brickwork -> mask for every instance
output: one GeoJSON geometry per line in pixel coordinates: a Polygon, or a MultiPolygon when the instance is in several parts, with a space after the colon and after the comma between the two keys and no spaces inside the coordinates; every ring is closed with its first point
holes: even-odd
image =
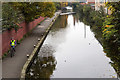
{"type": "Polygon", "coordinates": [[[0,37],[2,34],[2,37],[1,36],[0,38],[2,38],[2,50],[2,54],[6,52],[7,52],[10,47],[9,42],[10,44],[11,37],[14,37],[15,40],[19,40],[23,38],[24,35],[30,31],[35,27],[36,27],[38,23],[39,23],[45,19],[44,17],[38,17],[40,18],[36,19],[28,24],[27,24],[24,22],[23,22],[19,24],[21,27],[22,28],[19,28],[17,32],[13,29],[9,31],[9,30],[4,31],[2,32],[4,33],[0,34],[0,37]]]}

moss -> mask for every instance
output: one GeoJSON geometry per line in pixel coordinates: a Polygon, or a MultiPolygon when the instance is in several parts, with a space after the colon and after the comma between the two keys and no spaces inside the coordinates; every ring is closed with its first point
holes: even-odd
{"type": "Polygon", "coordinates": [[[4,55],[6,58],[7,54],[7,53],[5,53],[4,55]]]}
{"type": "Polygon", "coordinates": [[[3,59],[10,53],[10,49],[2,55],[2,59],[3,59]]]}
{"type": "Polygon", "coordinates": [[[20,43],[17,39],[17,44],[21,44],[20,43]]]}

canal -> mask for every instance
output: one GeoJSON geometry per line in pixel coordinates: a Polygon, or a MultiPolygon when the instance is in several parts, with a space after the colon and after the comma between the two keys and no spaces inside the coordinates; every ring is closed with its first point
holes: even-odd
{"type": "Polygon", "coordinates": [[[62,15],[64,16],[59,16],[58,18],[52,27],[52,28],[42,46],[35,60],[26,76],[28,78],[116,78],[117,76],[117,75],[114,69],[110,64],[111,60],[106,55],[106,53],[104,53],[103,48],[100,42],[96,39],[95,35],[90,28],[91,27],[86,25],[78,19],[78,16],[74,15],[62,15]]]}

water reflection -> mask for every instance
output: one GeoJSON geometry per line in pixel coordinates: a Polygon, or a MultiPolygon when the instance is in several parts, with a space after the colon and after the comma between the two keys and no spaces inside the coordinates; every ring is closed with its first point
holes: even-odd
{"type": "Polygon", "coordinates": [[[64,16],[59,16],[55,23],[54,24],[51,31],[53,32],[57,32],[60,28],[65,28],[67,25],[67,21],[68,15],[62,15],[64,16]]]}
{"type": "Polygon", "coordinates": [[[91,24],[88,20],[87,22],[88,18],[87,19],[85,15],[82,15],[79,13],[76,14],[80,16],[79,20],[80,18],[80,22],[81,20],[84,24],[89,25],[90,25],[92,32],[94,32],[96,38],[102,46],[104,50],[104,52],[107,54],[105,55],[111,59],[110,63],[113,68],[114,68],[118,75],[119,77],[120,75],[120,50],[118,48],[120,45],[120,44],[116,43],[118,44],[114,43],[115,42],[111,40],[110,42],[106,41],[102,36],[102,32],[101,29],[95,26],[91,25],[91,24]]]}
{"type": "MultiPolygon", "coordinates": [[[[56,55],[56,59],[58,64],[57,65],[56,72],[55,70],[52,77],[55,78],[105,78],[116,77],[115,71],[114,70],[109,64],[109,60],[105,55],[102,47],[99,43],[94,36],[95,36],[93,32],[91,32],[90,27],[85,25],[83,24],[85,23],[75,21],[75,26],[74,23],[74,16],[70,15],[68,17],[68,24],[64,31],[65,34],[61,34],[62,36],[61,38],[61,36],[58,35],[54,40],[48,37],[48,40],[47,38],[46,42],[49,42],[49,38],[50,40],[51,43],[56,42],[58,41],[56,40],[58,39],[62,39],[63,36],[65,39],[62,43],[58,44],[56,45],[58,45],[55,50],[57,51],[54,54],[56,55]]],[[[61,30],[57,32],[57,33],[61,32],[61,30]]],[[[53,36],[54,38],[54,35],[53,36]]]]}
{"type": "Polygon", "coordinates": [[[39,53],[39,54],[32,65],[29,71],[26,76],[27,80],[31,79],[29,78],[40,79],[41,77],[41,80],[44,80],[43,78],[45,78],[45,80],[48,80],[49,80],[50,76],[52,75],[54,70],[55,70],[55,67],[57,63],[54,56],[53,55],[54,50],[52,50],[52,47],[47,45],[47,44],[43,46],[42,47],[39,53]]]}
{"type": "Polygon", "coordinates": [[[119,51],[117,47],[119,46],[113,43],[110,43],[105,41],[103,42],[104,52],[107,54],[105,55],[111,59],[110,65],[111,64],[118,74],[119,78],[120,76],[120,56],[119,51]]]}
{"type": "Polygon", "coordinates": [[[106,57],[105,53],[103,52],[103,48],[101,44],[99,44],[99,39],[97,39],[95,38],[97,33],[93,33],[90,28],[91,27],[84,24],[84,23],[79,21],[79,19],[78,15],[64,15],[66,16],[61,16],[57,19],[45,41],[39,53],[38,58],[36,58],[29,72],[27,77],[29,78],[33,77],[31,78],[109,78],[116,77],[116,75],[115,70],[109,65],[110,59],[106,57]],[[50,57],[50,59],[48,59],[49,56],[47,56],[48,54],[49,52],[50,57]],[[47,63],[51,63],[52,61],[52,64],[47,65],[47,63]],[[32,71],[32,75],[31,73],[32,71]],[[42,67],[43,66],[45,67],[42,67]]]}

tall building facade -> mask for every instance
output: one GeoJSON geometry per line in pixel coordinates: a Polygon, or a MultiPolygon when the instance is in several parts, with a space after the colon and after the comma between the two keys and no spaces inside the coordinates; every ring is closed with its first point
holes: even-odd
{"type": "Polygon", "coordinates": [[[106,13],[110,15],[111,13],[110,9],[109,11],[107,7],[105,7],[105,3],[109,1],[110,0],[95,0],[95,10],[100,10],[101,7],[103,7],[105,12],[106,13]]]}
{"type": "Polygon", "coordinates": [[[103,7],[105,7],[105,0],[95,0],[95,10],[100,10],[101,5],[103,7]]]}

